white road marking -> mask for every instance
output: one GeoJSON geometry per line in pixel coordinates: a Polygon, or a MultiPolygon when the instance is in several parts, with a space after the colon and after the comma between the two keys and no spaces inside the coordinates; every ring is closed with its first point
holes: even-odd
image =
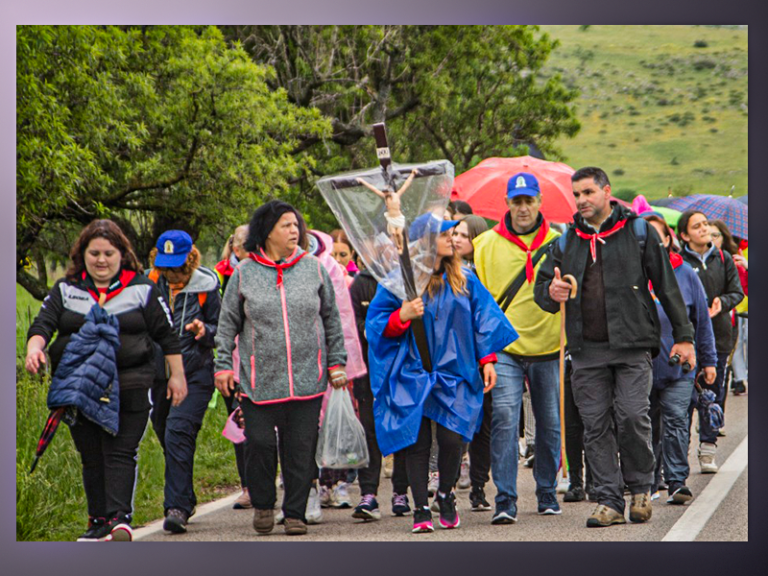
{"type": "Polygon", "coordinates": [[[690,505],[686,511],[661,541],[694,541],[733,486],[748,464],[748,435],[733,452],[701,493],[690,505]]]}
{"type": "MultiPolygon", "coordinates": [[[[231,507],[234,503],[236,499],[240,496],[241,492],[237,491],[231,495],[221,499],[213,501],[198,507],[196,512],[193,517],[192,522],[199,518],[227,507],[231,507]]],[[[160,519],[149,524],[141,528],[134,529],[133,534],[133,541],[140,540],[158,532],[163,532],[163,525],[164,519],[160,519]]]]}

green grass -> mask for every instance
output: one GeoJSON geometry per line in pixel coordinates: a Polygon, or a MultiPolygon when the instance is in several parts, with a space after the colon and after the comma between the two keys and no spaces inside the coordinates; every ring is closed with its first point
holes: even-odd
{"type": "MultiPolygon", "coordinates": [[[[34,473],[29,473],[38,439],[48,415],[46,397],[50,380],[48,376],[30,376],[23,369],[26,333],[30,319],[36,315],[40,304],[17,284],[17,373],[16,392],[17,422],[16,426],[17,448],[16,467],[17,541],[72,541],[83,531],[87,521],[87,510],[82,483],[80,459],[66,424],[61,424],[50,446],[41,459],[34,473]]],[[[223,399],[219,398],[215,409],[209,409],[199,435],[195,461],[195,489],[200,504],[235,490],[239,485],[232,444],[220,434],[226,419],[226,411],[223,399]]],[[[135,527],[163,516],[164,464],[162,450],[149,424],[139,451],[139,476],[135,498],[135,527]]]]}
{"type": "Polygon", "coordinates": [[[747,87],[747,30],[696,26],[596,26],[581,32],[577,26],[541,26],[543,30],[562,43],[553,53],[544,73],[559,72],[568,84],[580,89],[577,114],[583,126],[577,137],[558,141],[567,163],[576,168],[588,165],[598,165],[608,172],[614,190],[630,189],[652,198],[666,196],[670,188],[675,195],[702,193],[725,194],[735,185],[734,196],[747,194],[747,87]],[[707,47],[693,47],[700,40],[706,41],[707,47]]]}

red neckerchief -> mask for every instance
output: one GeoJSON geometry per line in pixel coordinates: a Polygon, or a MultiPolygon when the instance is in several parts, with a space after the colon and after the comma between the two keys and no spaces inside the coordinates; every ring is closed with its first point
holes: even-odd
{"type": "Polygon", "coordinates": [[[229,258],[221,261],[215,265],[215,270],[221,273],[225,277],[229,277],[233,274],[234,270],[232,266],[229,258]]]}
{"type": "Polygon", "coordinates": [[[262,249],[260,249],[260,254],[249,253],[249,257],[260,264],[270,267],[276,268],[277,272],[277,282],[276,286],[279,288],[283,283],[283,270],[291,267],[300,261],[303,257],[307,255],[307,252],[303,252],[294,259],[296,254],[296,250],[288,257],[284,263],[280,264],[274,262],[268,258],[262,249]]]}
{"type": "Polygon", "coordinates": [[[100,301],[100,295],[104,293],[105,297],[104,303],[119,294],[136,275],[136,272],[122,269],[108,287],[104,288],[97,288],[91,277],[84,270],[82,274],[82,278],[90,295],[98,302],[100,301]]]}
{"type": "Polygon", "coordinates": [[[605,231],[591,234],[584,232],[577,227],[573,227],[576,233],[580,238],[590,241],[590,252],[594,263],[596,260],[596,242],[599,241],[603,244],[605,244],[604,238],[611,236],[623,228],[627,221],[626,218],[618,222],[611,228],[605,231]]]}
{"type": "MultiPolygon", "coordinates": [[[[684,261],[681,255],[675,252],[669,252],[670,263],[671,263],[673,270],[676,269],[682,265],[684,261]]],[[[652,283],[649,279],[648,286],[649,290],[651,294],[655,301],[658,301],[654,293],[652,283]]]]}
{"type": "Polygon", "coordinates": [[[527,246],[519,237],[508,230],[505,224],[506,218],[506,214],[493,230],[517,246],[522,250],[526,252],[527,258],[525,270],[528,284],[532,282],[534,278],[534,270],[532,260],[532,254],[543,244],[549,230],[549,226],[546,220],[543,216],[539,229],[530,246],[527,246]]]}

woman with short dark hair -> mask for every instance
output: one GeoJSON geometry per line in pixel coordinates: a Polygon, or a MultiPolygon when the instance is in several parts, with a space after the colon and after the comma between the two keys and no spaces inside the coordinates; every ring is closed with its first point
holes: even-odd
{"type": "Polygon", "coordinates": [[[139,444],[144,433],[150,412],[149,390],[155,377],[153,341],[160,346],[170,368],[167,393],[174,405],[181,404],[187,393],[179,340],[172,328],[167,306],[154,283],[142,274],[142,269],[129,240],[112,220],[95,220],[82,230],[70,253],[71,263],[64,278],[55,283],[28,332],[26,369],[34,375],[46,361],[44,350],[48,344],[53,370],[57,367],[70,340],[84,326],[86,315],[96,303],[115,316],[119,325],[120,346],[116,358],[119,393],[119,425],[117,434],[113,436],[78,411],[77,419],[71,426],[71,435],[82,460],[84,485],[89,517],[88,528],[78,541],[132,540],[131,523],[139,444]]]}
{"type": "Polygon", "coordinates": [[[286,535],[306,534],[306,505],[315,470],[315,452],[318,436],[318,422],[323,394],[329,381],[335,388],[346,385],[344,336],[331,279],[321,263],[298,246],[304,221],[290,204],[272,200],[256,210],[249,225],[249,234],[244,246],[250,255],[234,271],[223,299],[216,342],[218,353],[215,366],[216,387],[227,398],[235,388],[232,354],[238,336],[240,357],[238,390],[242,393],[241,405],[245,423],[245,458],[246,482],[254,511],[253,527],[260,534],[270,533],[274,527],[275,481],[277,464],[273,453],[279,452],[285,492],[282,508],[286,535]],[[274,428],[281,438],[278,447],[274,428]]]}

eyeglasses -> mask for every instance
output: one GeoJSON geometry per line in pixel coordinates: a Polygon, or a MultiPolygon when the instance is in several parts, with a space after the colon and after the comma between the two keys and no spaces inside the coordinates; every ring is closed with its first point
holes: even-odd
{"type": "Polygon", "coordinates": [[[723,235],[719,232],[712,232],[711,235],[712,238],[719,238],[723,235]]]}

